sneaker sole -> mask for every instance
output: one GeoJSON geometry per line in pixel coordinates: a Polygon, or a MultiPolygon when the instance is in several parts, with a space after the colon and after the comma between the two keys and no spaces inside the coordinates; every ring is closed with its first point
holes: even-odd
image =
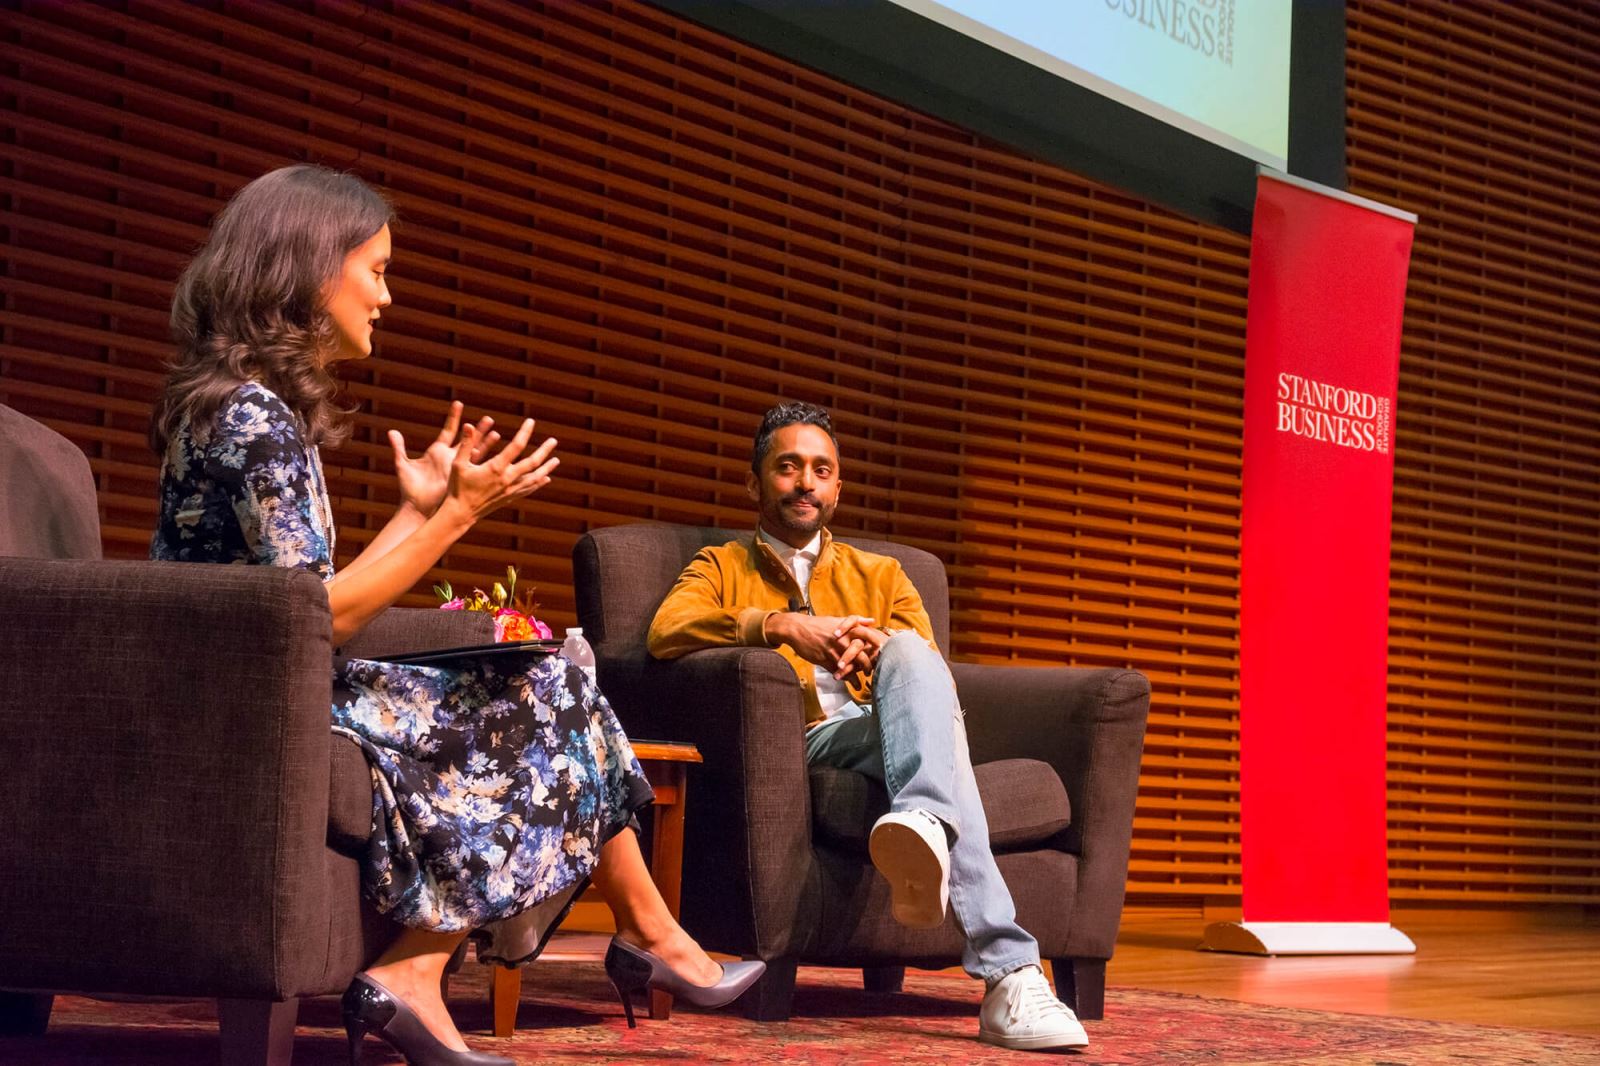
{"type": "Polygon", "coordinates": [[[911,827],[890,823],[875,829],[869,840],[869,855],[874,865],[889,883],[891,890],[891,913],[898,923],[913,928],[930,928],[940,926],[945,920],[944,875],[938,857],[925,839],[911,827]]]}
{"type": "Polygon", "coordinates": [[[979,1038],[981,1042],[1014,1050],[1045,1050],[1083,1048],[1087,1047],[1089,1043],[1087,1036],[1035,1036],[1031,1037],[1007,1036],[980,1030],[979,1038]]]}

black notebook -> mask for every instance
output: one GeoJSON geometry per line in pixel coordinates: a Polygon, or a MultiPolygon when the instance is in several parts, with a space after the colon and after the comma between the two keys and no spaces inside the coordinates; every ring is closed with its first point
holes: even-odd
{"type": "Polygon", "coordinates": [[[556,640],[533,640],[504,642],[373,657],[373,661],[415,665],[432,665],[469,658],[519,654],[549,655],[559,653],[564,642],[556,640]]]}

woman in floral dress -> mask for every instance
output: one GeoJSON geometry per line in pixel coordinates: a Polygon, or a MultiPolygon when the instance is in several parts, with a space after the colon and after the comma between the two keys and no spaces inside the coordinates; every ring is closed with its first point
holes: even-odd
{"type": "MultiPolygon", "coordinates": [[[[416,458],[391,430],[402,503],[390,521],[350,563],[334,572],[334,526],[318,448],[339,444],[348,433],[329,369],[335,361],[370,357],[372,330],[390,301],[386,280],[392,210],[383,198],[352,176],[313,166],[292,166],[269,173],[244,187],[217,217],[208,241],[180,278],[171,314],[178,355],[152,421],[152,443],[162,458],[160,515],[150,554],[155,559],[286,566],[310,570],[326,582],[335,646],[343,643],[407,592],[479,518],[548,484],[557,463],[554,438],[534,446],[531,418],[503,445],[489,418],[463,424],[461,404],[453,404],[438,437],[416,458]]],[[[488,956],[514,962],[530,959],[578,891],[592,880],[613,907],[623,962],[649,957],[653,987],[671,986],[708,1006],[732,1000],[759,976],[761,963],[717,965],[672,919],[649,877],[629,822],[652,795],[618,721],[586,674],[558,655],[501,653],[438,667],[342,659],[335,663],[332,729],[360,746],[371,766],[375,812],[362,878],[375,907],[396,922],[396,939],[345,995],[354,1056],[362,1032],[377,1031],[417,1064],[509,1062],[467,1050],[439,995],[443,968],[463,937],[477,929],[491,938],[488,956]]]]}

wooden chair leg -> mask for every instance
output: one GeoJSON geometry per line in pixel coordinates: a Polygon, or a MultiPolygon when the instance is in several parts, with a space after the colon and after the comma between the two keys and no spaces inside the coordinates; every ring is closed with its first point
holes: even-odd
{"type": "Polygon", "coordinates": [[[1104,1018],[1104,1007],[1106,960],[1059,958],[1050,960],[1058,998],[1073,1009],[1079,1020],[1098,1020],[1104,1018]]]}
{"type": "Polygon", "coordinates": [[[0,1036],[16,1037],[44,1035],[53,1005],[53,994],[24,992],[0,992],[0,1036]]]}
{"type": "Polygon", "coordinates": [[[218,1015],[221,1044],[221,1061],[233,1066],[290,1066],[299,1000],[295,999],[279,1002],[263,1000],[218,999],[218,1015]]]}
{"type": "Polygon", "coordinates": [[[906,967],[898,966],[874,966],[863,968],[863,986],[866,991],[884,993],[898,993],[902,991],[906,967]]]}
{"type": "Polygon", "coordinates": [[[766,973],[740,998],[741,1007],[746,1018],[759,1022],[786,1021],[791,1017],[793,996],[798,964],[796,958],[781,958],[767,961],[766,973]]]}
{"type": "Polygon", "coordinates": [[[494,1036],[499,1037],[508,1037],[514,1034],[521,989],[522,973],[520,968],[495,965],[492,969],[492,981],[490,995],[494,1036]]]}

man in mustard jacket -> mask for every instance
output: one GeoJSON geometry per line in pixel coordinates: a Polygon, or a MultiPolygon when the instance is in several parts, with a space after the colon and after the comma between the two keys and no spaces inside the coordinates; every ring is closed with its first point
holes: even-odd
{"type": "Polygon", "coordinates": [[[1011,1048],[1037,1050],[1087,1046],[1087,1037],[1071,1010],[1057,1000],[1041,970],[1037,943],[1016,924],[1013,901],[994,861],[970,762],[962,714],[949,671],[933,642],[931,626],[919,595],[897,561],[834,542],[826,527],[836,508],[842,483],[837,443],[827,411],[813,404],[784,403],[768,411],[756,436],[747,490],[760,512],[756,534],[700,551],[680,576],[651,623],[648,650],[665,660],[707,647],[746,645],[776,648],[794,668],[804,691],[807,762],[861,772],[885,783],[892,809],[875,824],[869,840],[870,858],[889,883],[894,919],[914,927],[938,926],[950,907],[966,939],[963,968],[987,983],[980,1015],[980,1040],[1011,1048]]]}

